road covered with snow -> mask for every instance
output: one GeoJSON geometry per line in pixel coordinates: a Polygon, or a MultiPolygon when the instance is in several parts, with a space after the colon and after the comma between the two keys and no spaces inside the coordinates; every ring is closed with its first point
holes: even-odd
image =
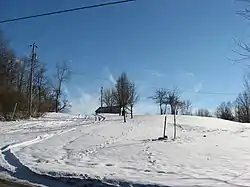
{"type": "Polygon", "coordinates": [[[167,133],[170,139],[162,141],[156,139],[162,135],[164,116],[138,116],[124,124],[120,116],[107,116],[99,122],[95,122],[94,117],[87,117],[52,114],[48,114],[44,118],[18,122],[0,122],[0,128],[1,132],[0,137],[1,154],[0,161],[0,175],[46,186],[59,186],[63,187],[74,186],[193,186],[250,186],[250,124],[244,124],[211,118],[205,118],[189,116],[178,116],[177,121],[178,126],[177,131],[178,138],[172,141],[173,131],[173,116],[168,116],[167,133]]]}

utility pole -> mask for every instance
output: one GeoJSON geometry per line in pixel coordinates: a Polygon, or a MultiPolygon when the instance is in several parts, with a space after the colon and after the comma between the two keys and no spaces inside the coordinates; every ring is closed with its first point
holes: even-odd
{"type": "Polygon", "coordinates": [[[37,47],[34,42],[32,45],[29,46],[32,47],[31,58],[30,74],[29,79],[29,91],[28,106],[28,111],[29,117],[31,117],[32,111],[32,96],[33,80],[33,75],[34,67],[36,59],[35,47],[36,49],[37,47]]]}
{"type": "Polygon", "coordinates": [[[101,87],[101,113],[103,113],[103,87],[101,87]]]}

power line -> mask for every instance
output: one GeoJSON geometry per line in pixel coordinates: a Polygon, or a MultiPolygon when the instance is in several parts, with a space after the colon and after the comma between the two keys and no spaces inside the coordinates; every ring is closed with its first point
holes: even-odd
{"type": "MultiPolygon", "coordinates": [[[[210,90],[206,91],[197,91],[189,89],[180,89],[180,91],[179,89],[180,93],[190,93],[194,94],[207,95],[223,95],[228,96],[226,95],[237,96],[240,92],[240,90],[237,94],[237,92],[233,93],[235,92],[214,92],[210,90]]],[[[154,86],[156,85],[156,83],[154,84],[148,84],[148,88],[155,90],[159,88],[163,88],[161,87],[154,86]]],[[[170,89],[165,89],[168,90],[172,90],[170,89]]]]}
{"type": "MultiPolygon", "coordinates": [[[[85,73],[81,72],[74,71],[70,70],[71,74],[75,75],[84,76],[88,77],[89,75],[85,73]]],[[[110,80],[108,78],[95,76],[94,77],[90,76],[92,77],[89,77],[89,79],[102,80],[110,80]]]]}
{"type": "MultiPolygon", "coordinates": [[[[186,90],[180,90],[181,93],[190,93],[204,95],[226,95],[224,96],[228,95],[237,96],[239,93],[219,92],[212,92],[200,91],[196,92],[198,91],[186,90]]],[[[85,73],[81,72],[71,71],[72,74],[75,75],[85,76],[88,77],[89,75],[85,73]]],[[[95,79],[102,80],[108,80],[109,82],[109,79],[104,77],[90,77],[88,78],[93,79],[97,80],[95,79]]]]}
{"type": "MultiPolygon", "coordinates": [[[[195,94],[208,95],[226,95],[224,96],[229,95],[236,96],[240,93],[224,92],[215,92],[205,91],[185,90],[180,90],[181,93],[191,93],[195,94]]],[[[74,75],[86,76],[87,78],[89,75],[83,72],[72,71],[71,69],[71,73],[74,75]]],[[[105,80],[109,80],[109,79],[104,77],[100,77],[94,76],[96,77],[89,77],[91,79],[105,80]]]]}
{"type": "Polygon", "coordinates": [[[199,92],[193,91],[183,91],[184,93],[187,92],[198,94],[211,95],[237,95],[240,93],[233,93],[219,92],[209,92],[197,91],[199,92]]]}
{"type": "Polygon", "coordinates": [[[78,11],[85,9],[95,8],[100,7],[112,5],[125,3],[135,1],[137,0],[122,0],[120,1],[110,2],[106,3],[98,4],[87,6],[80,7],[68,9],[62,10],[51,12],[50,12],[39,14],[28,16],[20,17],[4,20],[0,20],[0,23],[14,22],[15,21],[24,20],[34,18],[45,16],[53,15],[58,14],[69,12],[78,11]]]}

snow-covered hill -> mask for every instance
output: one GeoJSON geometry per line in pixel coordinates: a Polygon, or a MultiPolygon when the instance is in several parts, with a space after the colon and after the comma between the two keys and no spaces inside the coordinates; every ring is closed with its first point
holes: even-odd
{"type": "Polygon", "coordinates": [[[167,133],[170,139],[163,141],[155,141],[158,137],[162,136],[164,116],[137,116],[132,120],[128,120],[128,123],[123,123],[121,117],[108,115],[104,121],[95,122],[94,117],[61,115],[50,114],[41,119],[23,122],[0,123],[0,141],[2,156],[0,160],[2,174],[6,174],[19,179],[49,186],[83,186],[89,184],[100,186],[111,186],[115,185],[126,186],[149,186],[153,185],[166,186],[250,186],[250,124],[241,124],[213,118],[206,118],[186,116],[177,116],[178,127],[177,139],[173,142],[173,116],[168,116],[168,122],[167,133]]]}

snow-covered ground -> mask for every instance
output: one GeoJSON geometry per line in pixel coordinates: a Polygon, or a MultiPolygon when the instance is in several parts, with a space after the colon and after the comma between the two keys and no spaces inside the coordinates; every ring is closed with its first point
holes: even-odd
{"type": "Polygon", "coordinates": [[[84,186],[88,185],[95,186],[184,186],[250,186],[250,124],[244,124],[211,118],[206,118],[186,116],[178,116],[177,140],[173,141],[173,116],[168,116],[167,133],[170,139],[162,141],[156,141],[158,137],[162,136],[164,116],[136,116],[133,120],[129,119],[127,123],[123,123],[121,117],[109,115],[96,122],[94,117],[51,114],[39,119],[17,122],[0,123],[0,144],[1,148],[0,167],[1,174],[47,186],[84,186]]]}

